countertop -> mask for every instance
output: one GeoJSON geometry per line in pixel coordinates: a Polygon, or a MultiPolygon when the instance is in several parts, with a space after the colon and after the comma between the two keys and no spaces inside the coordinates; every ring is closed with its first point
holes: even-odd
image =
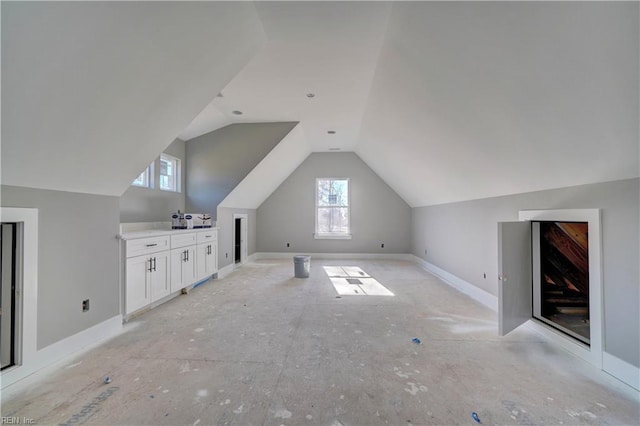
{"type": "Polygon", "coordinates": [[[145,238],[168,235],[202,232],[213,230],[218,230],[220,227],[212,227],[210,228],[179,229],[153,229],[138,231],[127,232],[119,234],[118,237],[123,240],[127,240],[145,238]]]}

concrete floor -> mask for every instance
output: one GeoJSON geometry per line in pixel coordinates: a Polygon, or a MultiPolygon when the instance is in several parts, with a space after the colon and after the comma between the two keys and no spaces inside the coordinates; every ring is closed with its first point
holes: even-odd
{"type": "Polygon", "coordinates": [[[210,282],[128,322],[122,335],[69,361],[54,374],[44,377],[36,386],[2,403],[2,415],[32,418],[39,424],[145,424],[198,425],[221,424],[252,425],[378,425],[475,424],[471,414],[476,411],[483,424],[516,424],[520,425],[583,424],[640,425],[639,393],[524,329],[504,338],[497,337],[496,314],[444,284],[412,263],[400,261],[334,261],[313,259],[310,279],[292,279],[292,260],[262,260],[246,265],[224,279],[210,282]],[[395,297],[367,296],[344,296],[339,298],[320,265],[358,265],[395,293],[395,297]],[[420,346],[411,342],[414,336],[423,340],[420,346]],[[109,385],[102,382],[107,374],[113,379],[109,385]]]}

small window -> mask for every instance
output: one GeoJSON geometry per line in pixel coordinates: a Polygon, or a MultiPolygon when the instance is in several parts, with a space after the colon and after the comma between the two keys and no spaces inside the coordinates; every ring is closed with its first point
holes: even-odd
{"type": "Polygon", "coordinates": [[[315,238],[320,239],[329,238],[342,239],[347,239],[351,238],[350,229],[349,190],[349,179],[319,178],[316,181],[316,221],[315,238]]]}
{"type": "Polygon", "coordinates": [[[135,186],[149,188],[153,188],[153,162],[132,182],[132,186],[135,186]]]}
{"type": "Polygon", "coordinates": [[[180,159],[174,157],[166,154],[161,154],[160,161],[159,186],[161,190],[180,192],[180,169],[181,165],[180,159]]]}

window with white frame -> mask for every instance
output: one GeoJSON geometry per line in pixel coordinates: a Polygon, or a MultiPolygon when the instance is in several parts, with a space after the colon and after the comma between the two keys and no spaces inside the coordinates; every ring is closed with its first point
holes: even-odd
{"type": "Polygon", "coordinates": [[[180,159],[163,153],[160,158],[159,188],[162,190],[180,192],[180,159]]]}
{"type": "Polygon", "coordinates": [[[316,178],[316,221],[315,238],[351,238],[350,228],[349,187],[349,178],[316,178]]]}
{"type": "Polygon", "coordinates": [[[132,186],[135,186],[149,188],[153,188],[153,182],[154,168],[152,163],[132,182],[132,186]]]}

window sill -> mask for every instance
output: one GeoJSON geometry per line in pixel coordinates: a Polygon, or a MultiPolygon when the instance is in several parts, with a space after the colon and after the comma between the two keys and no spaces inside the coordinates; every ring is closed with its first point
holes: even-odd
{"type": "Polygon", "coordinates": [[[352,238],[351,234],[316,234],[318,233],[314,234],[314,239],[343,239],[348,240],[352,239],[352,238]]]}

